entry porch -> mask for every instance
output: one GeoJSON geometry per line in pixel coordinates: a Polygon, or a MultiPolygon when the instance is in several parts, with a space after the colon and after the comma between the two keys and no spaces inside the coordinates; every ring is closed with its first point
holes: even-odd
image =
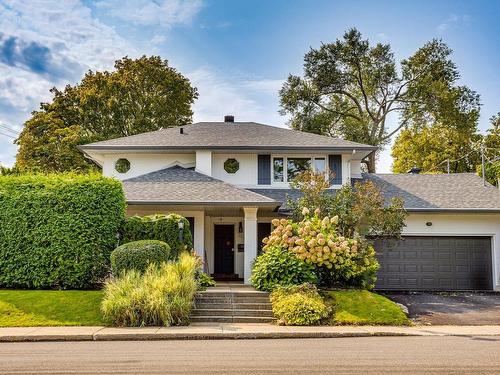
{"type": "Polygon", "coordinates": [[[245,284],[249,284],[252,263],[262,247],[262,239],[270,234],[271,228],[271,220],[279,216],[274,207],[253,205],[244,206],[212,205],[195,206],[163,205],[159,204],[149,205],[129,205],[127,211],[128,216],[138,215],[142,216],[160,213],[166,214],[171,213],[176,213],[188,219],[193,237],[193,247],[197,254],[203,259],[205,272],[213,276],[217,280],[243,280],[245,284]]]}

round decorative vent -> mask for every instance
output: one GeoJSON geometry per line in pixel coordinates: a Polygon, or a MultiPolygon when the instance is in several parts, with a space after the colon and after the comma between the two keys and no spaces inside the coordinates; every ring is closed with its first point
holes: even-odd
{"type": "Polygon", "coordinates": [[[239,169],[239,163],[236,159],[232,158],[228,158],[224,163],[224,170],[228,173],[232,174],[236,173],[239,169]]]}
{"type": "Polygon", "coordinates": [[[117,160],[115,164],[115,170],[120,173],[125,173],[129,171],[130,169],[130,161],[124,158],[121,158],[117,160]]]}

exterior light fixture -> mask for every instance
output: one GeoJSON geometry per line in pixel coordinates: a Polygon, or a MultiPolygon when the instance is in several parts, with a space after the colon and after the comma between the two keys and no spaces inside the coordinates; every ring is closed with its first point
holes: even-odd
{"type": "Polygon", "coordinates": [[[179,234],[179,241],[182,242],[183,242],[183,236],[184,222],[183,220],[179,220],[178,222],[179,234]]]}
{"type": "Polygon", "coordinates": [[[239,233],[243,233],[243,227],[242,222],[239,222],[239,224],[238,229],[239,233]]]}

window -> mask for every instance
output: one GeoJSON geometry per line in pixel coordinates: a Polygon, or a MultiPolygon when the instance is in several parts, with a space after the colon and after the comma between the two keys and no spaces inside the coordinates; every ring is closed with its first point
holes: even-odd
{"type": "Polygon", "coordinates": [[[130,169],[130,163],[127,159],[123,158],[121,158],[117,160],[115,164],[115,170],[120,173],[125,173],[129,171],[130,169]]]}
{"type": "Polygon", "coordinates": [[[236,159],[232,158],[228,158],[224,163],[224,170],[228,173],[232,174],[236,173],[239,169],[239,163],[236,159]]]}
{"type": "Polygon", "coordinates": [[[273,181],[276,182],[284,182],[284,158],[280,157],[281,158],[274,158],[273,161],[273,181]]]}
{"type": "Polygon", "coordinates": [[[326,172],[326,159],[324,158],[314,158],[314,168],[315,172],[326,172]]]}
{"type": "Polygon", "coordinates": [[[316,172],[323,172],[326,176],[327,168],[327,161],[326,157],[280,157],[272,157],[272,182],[277,183],[290,182],[301,172],[312,168],[316,172]]]}
{"type": "Polygon", "coordinates": [[[309,169],[311,168],[311,158],[287,158],[287,178],[288,182],[292,181],[299,173],[309,169]]]}

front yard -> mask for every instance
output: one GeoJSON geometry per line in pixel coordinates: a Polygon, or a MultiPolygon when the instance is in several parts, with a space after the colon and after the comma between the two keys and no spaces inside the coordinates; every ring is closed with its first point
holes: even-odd
{"type": "Polygon", "coordinates": [[[0,290],[0,327],[46,326],[81,326],[102,325],[103,323],[100,311],[100,305],[102,297],[102,291],[58,291],[36,290],[0,290]]]}
{"type": "MultiPolygon", "coordinates": [[[[23,290],[0,290],[0,327],[47,326],[64,326],[103,325],[100,307],[102,296],[102,291],[71,291],[23,290]]],[[[407,325],[411,323],[406,316],[396,304],[383,296],[363,290],[325,291],[325,301],[333,307],[334,313],[329,321],[329,325],[407,325]]]]}
{"type": "Polygon", "coordinates": [[[409,325],[410,321],[406,315],[396,303],[381,295],[364,290],[341,290],[339,291],[328,291],[324,293],[325,297],[325,302],[331,306],[334,312],[330,321],[330,325],[392,325],[396,326],[403,325],[409,325]]]}

